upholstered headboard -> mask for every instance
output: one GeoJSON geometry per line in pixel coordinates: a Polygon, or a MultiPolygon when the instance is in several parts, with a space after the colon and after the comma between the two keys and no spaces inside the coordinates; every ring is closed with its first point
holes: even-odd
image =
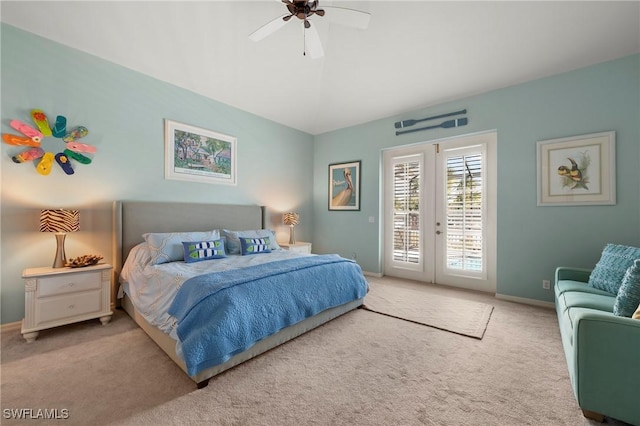
{"type": "Polygon", "coordinates": [[[142,234],[152,232],[173,232],[206,231],[216,229],[230,229],[234,230],[263,229],[265,218],[265,208],[257,205],[242,205],[160,202],[128,201],[115,201],[113,207],[114,251],[113,255],[114,269],[116,273],[116,279],[130,250],[136,245],[144,240],[142,234]]]}

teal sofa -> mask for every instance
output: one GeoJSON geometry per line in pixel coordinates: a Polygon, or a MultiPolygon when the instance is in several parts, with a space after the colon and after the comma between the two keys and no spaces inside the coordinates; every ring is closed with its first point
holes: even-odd
{"type": "Polygon", "coordinates": [[[555,302],[561,336],[573,390],[578,403],[585,417],[602,422],[605,416],[640,426],[640,320],[613,314],[616,294],[588,286],[591,270],[565,267],[561,267],[556,269],[555,284],[555,302]]]}

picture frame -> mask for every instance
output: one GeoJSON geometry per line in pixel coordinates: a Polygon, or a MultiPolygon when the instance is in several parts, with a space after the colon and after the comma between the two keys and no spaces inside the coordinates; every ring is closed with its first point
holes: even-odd
{"type": "Polygon", "coordinates": [[[541,141],[537,141],[537,206],[573,206],[596,205],[616,205],[615,131],[602,132],[541,141]]]}
{"type": "Polygon", "coordinates": [[[329,164],[328,195],[328,211],[360,211],[361,173],[361,160],[355,161],[329,164]]]}
{"type": "Polygon", "coordinates": [[[165,119],[165,179],[198,182],[215,184],[237,185],[237,139],[231,136],[194,126],[165,119]]]}

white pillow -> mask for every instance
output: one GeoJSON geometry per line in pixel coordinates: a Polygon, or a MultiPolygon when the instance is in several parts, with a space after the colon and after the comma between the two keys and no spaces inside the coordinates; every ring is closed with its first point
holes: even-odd
{"type": "Polygon", "coordinates": [[[269,237],[270,241],[270,250],[279,250],[281,249],[276,240],[274,231],[269,229],[254,230],[234,231],[223,229],[222,231],[226,239],[227,254],[240,254],[241,250],[240,237],[247,238],[258,238],[269,237]]]}
{"type": "Polygon", "coordinates": [[[151,256],[147,244],[143,242],[138,244],[131,249],[126,259],[119,276],[120,284],[129,281],[130,274],[135,270],[140,270],[152,263],[151,262],[151,256]]]}
{"type": "Polygon", "coordinates": [[[184,251],[182,242],[187,241],[191,242],[213,240],[221,238],[218,230],[213,230],[204,232],[185,232],[163,233],[146,233],[143,236],[147,243],[151,254],[151,263],[155,265],[176,261],[180,261],[184,260],[184,251]]]}

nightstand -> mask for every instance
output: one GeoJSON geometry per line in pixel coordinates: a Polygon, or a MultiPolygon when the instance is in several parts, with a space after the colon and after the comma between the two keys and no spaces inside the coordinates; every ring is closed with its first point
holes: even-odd
{"type": "Polygon", "coordinates": [[[285,243],[279,243],[280,247],[281,247],[286,250],[288,250],[306,253],[311,253],[312,247],[312,243],[308,242],[297,242],[293,244],[285,243]]]}
{"type": "Polygon", "coordinates": [[[99,264],[91,266],[78,268],[53,268],[49,267],[29,268],[24,270],[22,276],[25,281],[25,317],[22,324],[21,333],[27,342],[33,342],[41,330],[96,318],[99,318],[104,326],[109,322],[113,313],[110,308],[111,280],[111,274],[112,266],[108,264],[99,264]]]}

